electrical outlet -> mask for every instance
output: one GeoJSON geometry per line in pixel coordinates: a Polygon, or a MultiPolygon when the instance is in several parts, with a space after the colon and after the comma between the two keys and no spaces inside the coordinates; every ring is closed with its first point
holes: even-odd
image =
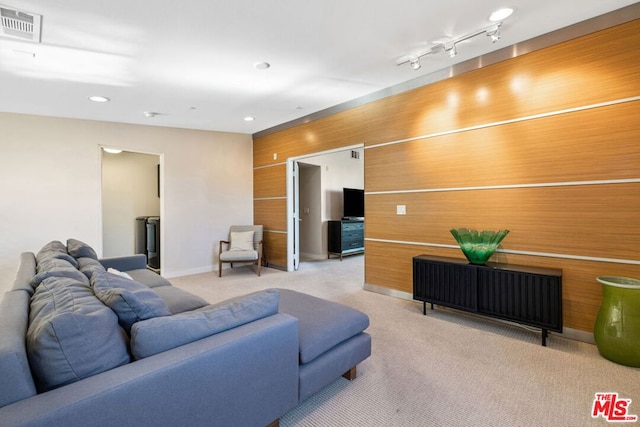
{"type": "Polygon", "coordinates": [[[396,207],[397,215],[406,215],[406,205],[397,205],[396,207]]]}
{"type": "Polygon", "coordinates": [[[273,160],[277,160],[277,153],[273,153],[273,160]]]}

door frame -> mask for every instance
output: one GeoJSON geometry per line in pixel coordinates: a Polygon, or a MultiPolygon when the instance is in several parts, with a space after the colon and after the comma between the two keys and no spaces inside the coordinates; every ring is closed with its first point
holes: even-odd
{"type": "MultiPolygon", "coordinates": [[[[165,152],[156,152],[120,147],[113,145],[98,144],[99,156],[100,190],[100,208],[99,212],[100,218],[100,238],[99,243],[102,254],[104,251],[104,222],[103,213],[104,209],[103,188],[104,185],[102,169],[104,152],[102,148],[113,148],[132,153],[157,156],[159,161],[158,181],[160,216],[161,220],[165,217],[164,176],[165,152]]],[[[160,235],[160,265],[165,266],[165,245],[164,238],[166,230],[166,220],[165,225],[161,226],[160,235]]]]}
{"type": "Polygon", "coordinates": [[[332,149],[288,158],[286,162],[286,184],[287,194],[286,198],[287,220],[287,271],[294,271],[298,269],[300,263],[299,256],[299,220],[300,216],[299,207],[299,172],[298,161],[302,161],[306,159],[318,156],[337,153],[351,150],[365,148],[364,143],[350,145],[332,149]]]}

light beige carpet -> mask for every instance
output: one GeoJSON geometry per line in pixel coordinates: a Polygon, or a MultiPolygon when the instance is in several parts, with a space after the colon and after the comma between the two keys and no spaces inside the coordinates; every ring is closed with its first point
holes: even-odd
{"type": "MultiPolygon", "coordinates": [[[[423,316],[421,303],[384,296],[363,290],[363,256],[352,256],[340,261],[336,259],[302,264],[299,271],[288,273],[265,268],[258,278],[250,267],[225,270],[221,279],[214,272],[172,279],[172,283],[213,302],[267,288],[287,288],[347,304],[368,314],[371,320],[372,356],[358,366],[358,378],[352,382],[340,378],[327,388],[303,402],[281,419],[281,426],[542,426],[574,427],[609,425],[602,417],[593,420],[591,414],[595,392],[617,392],[621,398],[632,399],[628,413],[640,416],[640,370],[615,364],[600,357],[594,345],[570,340],[552,332],[545,347],[540,346],[540,334],[517,327],[449,310],[437,308],[423,316]]],[[[617,425],[640,425],[635,423],[617,423],[617,425]]]]}

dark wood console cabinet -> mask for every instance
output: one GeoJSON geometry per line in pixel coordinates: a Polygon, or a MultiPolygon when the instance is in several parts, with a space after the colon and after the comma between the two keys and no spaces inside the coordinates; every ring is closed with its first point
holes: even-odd
{"type": "Polygon", "coordinates": [[[364,220],[342,220],[338,221],[328,221],[328,259],[333,255],[338,255],[342,261],[342,256],[356,254],[364,252],[364,220]]]}
{"type": "Polygon", "coordinates": [[[426,303],[430,303],[433,310],[434,304],[514,322],[542,329],[542,345],[546,347],[546,340],[549,330],[562,333],[562,270],[495,263],[484,265],[469,264],[466,260],[450,258],[421,255],[413,258],[413,299],[423,302],[423,314],[426,314],[426,303]]]}

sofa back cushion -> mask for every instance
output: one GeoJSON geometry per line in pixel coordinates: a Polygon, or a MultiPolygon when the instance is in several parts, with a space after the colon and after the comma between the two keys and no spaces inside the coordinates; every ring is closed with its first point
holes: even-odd
{"type": "Polygon", "coordinates": [[[127,348],[128,338],[125,332],[118,324],[117,316],[106,306],[97,299],[88,285],[67,277],[51,277],[42,281],[32,296],[29,317],[29,325],[26,336],[27,352],[37,390],[41,393],[114,368],[129,362],[130,358],[127,348]]]}
{"type": "Polygon", "coordinates": [[[5,293],[0,302],[0,379],[1,383],[0,390],[0,408],[36,394],[36,390],[29,366],[25,345],[25,338],[28,322],[28,310],[30,295],[26,290],[15,290],[5,293]]]}
{"type": "Polygon", "coordinates": [[[73,267],[68,261],[62,259],[50,258],[38,263],[37,269],[38,273],[33,276],[30,282],[33,288],[36,289],[41,282],[47,278],[52,277],[64,277],[71,278],[84,283],[88,285],[88,280],[86,276],[80,272],[77,268],[73,267]]]}
{"type": "Polygon", "coordinates": [[[90,279],[94,271],[98,271],[102,272],[106,271],[103,265],[99,261],[89,257],[79,257],[77,260],[79,270],[89,279],[90,279]]]}
{"type": "Polygon", "coordinates": [[[71,238],[67,240],[67,246],[66,244],[68,254],[75,258],[88,257],[97,260],[98,256],[93,248],[87,244],[81,241],[76,239],[71,238]]]}
{"type": "Polygon", "coordinates": [[[165,317],[159,317],[139,322],[133,325],[131,332],[131,351],[134,359],[139,359],[174,348],[277,313],[279,300],[279,291],[275,289],[269,289],[224,301],[215,305],[209,305],[196,310],[165,317]]]}
{"type": "Polygon", "coordinates": [[[119,319],[119,323],[126,332],[129,333],[132,325],[138,321],[163,316],[169,316],[172,314],[163,300],[151,289],[140,283],[117,274],[102,271],[95,271],[91,277],[90,283],[93,288],[94,293],[100,300],[103,303],[112,309],[119,319]]]}
{"type": "Polygon", "coordinates": [[[78,267],[75,258],[68,254],[67,249],[65,245],[59,241],[51,241],[42,247],[40,251],[36,255],[36,257],[38,264],[42,263],[44,260],[53,258],[58,259],[63,259],[69,261],[74,267],[78,267]]]}

